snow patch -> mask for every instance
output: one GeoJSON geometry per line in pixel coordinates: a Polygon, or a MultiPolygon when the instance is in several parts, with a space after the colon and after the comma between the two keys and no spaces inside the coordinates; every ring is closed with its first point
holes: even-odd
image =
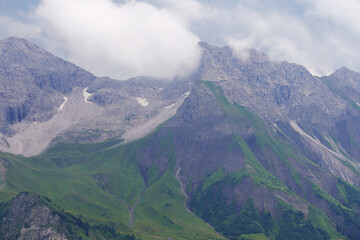
{"type": "Polygon", "coordinates": [[[148,106],[149,102],[146,100],[148,99],[137,97],[136,100],[138,103],[144,107],[148,106]]]}
{"type": "Polygon", "coordinates": [[[62,111],[65,105],[68,100],[68,98],[64,96],[64,98],[63,96],[64,101],[58,109],[58,112],[62,111]]]}
{"type": "Polygon", "coordinates": [[[171,104],[171,105],[164,107],[167,109],[171,108],[176,104],[171,104]]]}
{"type": "Polygon", "coordinates": [[[88,87],[84,89],[83,92],[84,99],[85,103],[89,103],[88,98],[93,94],[91,94],[87,92],[88,87]]]}

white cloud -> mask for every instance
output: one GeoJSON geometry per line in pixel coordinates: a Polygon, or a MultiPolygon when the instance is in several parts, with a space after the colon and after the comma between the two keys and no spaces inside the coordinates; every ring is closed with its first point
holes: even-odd
{"type": "MultiPolygon", "coordinates": [[[[247,1],[240,1],[236,8],[227,10],[227,19],[231,19],[234,30],[226,32],[226,42],[236,50],[239,46],[255,48],[265,52],[272,58],[279,60],[284,60],[301,64],[308,68],[313,73],[319,75],[329,74],[341,66],[346,66],[355,70],[360,71],[360,58],[358,54],[354,54],[360,49],[359,43],[360,33],[360,17],[356,13],[360,11],[360,2],[353,0],[349,0],[349,4],[342,1],[332,0],[328,1],[322,0],[315,0],[307,1],[294,1],[301,4],[303,9],[293,12],[286,8],[281,8],[275,4],[266,8],[258,6],[259,1],[252,4],[245,4],[247,1]]],[[[228,20],[221,23],[226,25],[230,24],[228,20]]]]}
{"type": "Polygon", "coordinates": [[[192,30],[199,35],[201,39],[217,45],[228,44],[236,51],[241,58],[246,58],[248,48],[255,48],[266,53],[273,59],[294,62],[305,66],[313,73],[319,75],[329,74],[343,65],[360,72],[360,57],[357,53],[360,49],[360,5],[358,0],[341,1],[337,0],[286,0],[282,1],[272,0],[265,1],[255,0],[250,1],[246,0],[227,1],[220,3],[216,1],[202,0],[186,0],[182,1],[170,0],[148,0],[151,2],[186,17],[192,30]]]}
{"type": "Polygon", "coordinates": [[[25,38],[31,39],[35,37],[39,34],[41,30],[38,26],[31,24],[24,23],[7,17],[0,17],[0,39],[5,38],[11,36],[17,36],[25,38]]]}
{"type": "Polygon", "coordinates": [[[70,60],[92,72],[98,75],[109,75],[118,79],[122,79],[138,75],[148,75],[165,78],[186,75],[196,67],[200,56],[200,50],[197,45],[199,38],[188,30],[186,21],[164,9],[157,8],[147,3],[135,1],[128,1],[122,4],[116,4],[110,0],[43,0],[35,13],[48,38],[54,41],[66,51],[70,60]]]}
{"type": "Polygon", "coordinates": [[[236,52],[240,51],[240,55],[244,48],[255,48],[263,51],[270,55],[271,58],[290,61],[305,65],[313,70],[313,72],[324,71],[321,69],[313,68],[314,61],[309,51],[313,51],[309,47],[313,48],[316,46],[310,46],[312,44],[311,34],[305,25],[300,21],[286,14],[282,14],[270,11],[271,12],[258,12],[240,5],[237,7],[237,16],[233,15],[233,21],[236,21],[238,26],[239,32],[234,32],[227,38],[227,42],[236,52]],[[239,51],[239,46],[241,47],[239,51]]]}
{"type": "Polygon", "coordinates": [[[202,20],[210,19],[216,16],[216,9],[215,9],[210,6],[201,4],[201,3],[195,0],[159,0],[160,6],[161,6],[172,11],[175,14],[180,16],[190,22],[195,20],[199,20],[204,21],[202,20]]]}
{"type": "Polygon", "coordinates": [[[316,18],[330,20],[332,24],[341,24],[342,26],[354,31],[360,32],[360,21],[359,23],[360,18],[359,14],[360,10],[360,2],[357,0],[348,0],[344,1],[334,0],[313,0],[311,1],[307,0],[308,4],[310,7],[307,12],[310,15],[316,18]]]}
{"type": "MultiPolygon", "coordinates": [[[[200,52],[196,44],[200,39],[216,45],[230,44],[242,58],[246,57],[246,48],[255,48],[266,53],[273,59],[290,61],[303,65],[318,75],[329,74],[341,66],[345,66],[360,72],[360,29],[360,2],[356,0],[341,1],[337,0],[270,0],[266,1],[256,0],[231,0],[225,1],[205,0],[63,0],[43,0],[36,13],[42,33],[36,42],[47,49],[74,62],[98,75],[108,75],[118,78],[124,78],[137,75],[151,75],[170,78],[178,74],[187,73],[194,69],[199,59],[200,52]],[[117,4],[112,1],[121,2],[117,4]]],[[[40,30],[32,24],[22,24],[16,20],[8,24],[0,17],[0,33],[22,36],[30,35],[40,30]]]]}
{"type": "Polygon", "coordinates": [[[232,47],[233,51],[238,58],[244,61],[246,61],[250,55],[249,52],[249,43],[246,39],[240,40],[230,37],[227,40],[228,45],[232,47]]]}

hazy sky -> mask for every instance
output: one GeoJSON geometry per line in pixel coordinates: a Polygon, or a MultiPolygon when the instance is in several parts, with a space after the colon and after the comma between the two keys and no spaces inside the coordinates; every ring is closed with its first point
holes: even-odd
{"type": "Polygon", "coordinates": [[[167,78],[179,75],[185,75],[196,67],[200,54],[197,43],[201,40],[217,46],[229,45],[236,51],[241,52],[249,48],[255,48],[266,53],[273,59],[293,62],[304,65],[312,72],[319,75],[329,74],[343,65],[360,73],[360,0],[228,0],[224,1],[206,0],[137,0],[27,0],[0,0],[0,38],[11,36],[24,37],[44,48],[81,66],[99,76],[107,75],[114,78],[122,79],[138,75],[150,75],[167,78]]]}

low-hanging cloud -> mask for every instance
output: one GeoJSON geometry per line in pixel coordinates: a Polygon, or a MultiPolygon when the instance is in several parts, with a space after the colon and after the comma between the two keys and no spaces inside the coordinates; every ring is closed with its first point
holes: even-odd
{"type": "Polygon", "coordinates": [[[239,46],[255,48],[265,52],[272,58],[293,62],[306,66],[313,74],[320,75],[326,75],[330,74],[341,66],[345,66],[360,72],[360,57],[357,53],[360,49],[359,41],[360,39],[360,17],[357,13],[360,9],[360,3],[356,0],[343,1],[333,0],[314,0],[296,1],[277,3],[270,3],[265,9],[258,1],[254,0],[252,4],[246,4],[246,1],[239,1],[236,7],[228,11],[227,16],[231,17],[233,24],[235,30],[227,33],[226,42],[236,50],[239,46]]]}
{"type": "Polygon", "coordinates": [[[37,25],[25,23],[6,17],[0,17],[0,39],[5,38],[9,36],[17,36],[25,38],[32,39],[36,38],[40,34],[41,30],[37,25]]]}
{"type": "Polygon", "coordinates": [[[201,54],[198,44],[199,38],[188,29],[187,21],[176,15],[164,9],[160,9],[144,2],[134,1],[128,1],[122,4],[117,4],[110,0],[43,0],[36,10],[35,15],[48,39],[54,42],[52,46],[56,46],[57,50],[66,51],[68,59],[99,76],[107,75],[119,79],[123,79],[139,75],[149,75],[157,77],[170,79],[176,76],[185,76],[196,68],[201,54]]]}
{"type": "Polygon", "coordinates": [[[273,0],[262,1],[258,0],[232,0],[226,1],[194,0],[177,1],[173,0],[148,0],[148,2],[157,3],[183,15],[190,19],[192,29],[202,39],[218,45],[226,44],[231,46],[240,58],[244,58],[247,54],[246,49],[253,48],[265,52],[273,59],[290,61],[303,65],[316,75],[328,75],[341,66],[345,66],[360,72],[360,57],[358,53],[360,49],[360,18],[358,13],[360,9],[360,2],[356,0],[341,1],[337,0],[287,0],[283,1],[273,0]],[[190,4],[194,7],[189,8],[190,4]]]}
{"type": "Polygon", "coordinates": [[[23,17],[16,19],[0,18],[0,36],[15,35],[30,38],[34,42],[58,55],[68,59],[98,75],[106,75],[122,79],[137,75],[150,75],[167,78],[179,75],[185,75],[195,69],[201,53],[196,43],[201,39],[217,46],[231,45],[239,57],[246,59],[248,48],[254,48],[266,53],[273,59],[284,60],[301,64],[317,75],[329,74],[343,65],[360,73],[360,14],[360,2],[356,0],[286,0],[282,1],[274,0],[229,0],[225,1],[207,0],[48,0],[38,0],[42,3],[36,7],[35,16],[24,21],[23,17]]]}

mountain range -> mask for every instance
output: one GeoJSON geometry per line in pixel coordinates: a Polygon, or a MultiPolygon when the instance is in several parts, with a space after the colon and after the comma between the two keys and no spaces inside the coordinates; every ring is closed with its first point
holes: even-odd
{"type": "Polygon", "coordinates": [[[239,58],[230,47],[219,48],[200,41],[202,56],[198,69],[189,76],[167,80],[144,76],[121,81],[103,77],[99,78],[73,64],[59,58],[23,39],[13,37],[0,41],[0,151],[0,235],[5,239],[116,239],[357,239],[360,234],[360,123],[360,74],[342,67],[329,76],[319,77],[312,75],[304,66],[273,60],[263,53],[250,49],[247,58],[239,58]]]}

